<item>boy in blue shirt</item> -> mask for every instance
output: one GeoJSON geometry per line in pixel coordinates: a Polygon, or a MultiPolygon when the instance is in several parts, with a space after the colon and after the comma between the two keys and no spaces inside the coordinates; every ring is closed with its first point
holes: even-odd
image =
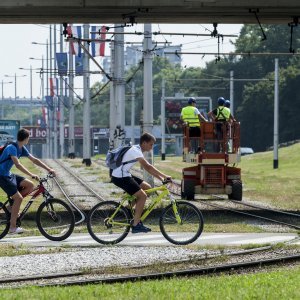
{"type": "Polygon", "coordinates": [[[20,157],[27,157],[36,165],[41,167],[49,172],[55,175],[55,171],[42,162],[37,158],[30,154],[25,145],[27,145],[29,141],[29,131],[23,128],[18,131],[17,138],[17,142],[7,145],[0,156],[0,186],[11,199],[13,199],[13,204],[11,210],[10,228],[9,232],[12,234],[16,234],[24,232],[22,228],[16,226],[16,222],[18,215],[23,196],[29,193],[33,190],[34,186],[33,182],[21,176],[16,174],[12,174],[10,171],[13,165],[20,171],[34,179],[38,180],[39,176],[30,172],[19,160],[20,157]]]}

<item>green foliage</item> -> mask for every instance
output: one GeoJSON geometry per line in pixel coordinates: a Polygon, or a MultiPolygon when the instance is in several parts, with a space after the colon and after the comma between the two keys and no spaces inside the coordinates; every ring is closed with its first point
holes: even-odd
{"type": "MultiPolygon", "coordinates": [[[[270,73],[264,78],[270,81],[262,81],[256,84],[249,84],[245,86],[243,96],[243,101],[237,109],[236,116],[242,123],[241,129],[242,137],[241,143],[254,148],[259,151],[266,150],[266,147],[273,144],[274,100],[274,73],[270,73]]],[[[295,91],[299,90],[300,70],[293,65],[284,69],[280,69],[279,78],[279,89],[280,93],[279,98],[279,131],[280,141],[290,141],[300,138],[299,131],[293,129],[298,125],[298,116],[300,112],[300,106],[296,104],[299,97],[295,91]]]]}
{"type": "MultiPolygon", "coordinates": [[[[300,137],[300,132],[292,128],[297,128],[298,122],[295,117],[298,113],[299,109],[299,94],[300,90],[299,81],[299,58],[296,56],[282,55],[255,55],[252,53],[288,53],[290,46],[290,28],[285,25],[264,25],[263,27],[268,39],[261,41],[262,34],[258,25],[245,25],[241,30],[240,36],[235,43],[236,53],[249,52],[249,56],[240,56],[224,61],[224,65],[219,65],[220,70],[224,70],[228,74],[230,70],[234,70],[234,78],[248,78],[268,80],[270,81],[246,82],[235,82],[235,94],[234,98],[235,108],[235,116],[241,123],[241,145],[253,147],[257,151],[262,151],[273,144],[274,102],[274,58],[278,56],[280,69],[279,84],[279,141],[282,142],[296,139],[300,137]]],[[[294,34],[293,47],[296,51],[299,47],[299,39],[296,39],[294,34]]],[[[206,67],[209,69],[210,65],[206,67]]]]}

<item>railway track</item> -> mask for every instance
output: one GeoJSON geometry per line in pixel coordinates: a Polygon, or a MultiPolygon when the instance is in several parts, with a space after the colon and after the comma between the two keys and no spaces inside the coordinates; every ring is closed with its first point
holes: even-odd
{"type": "MultiPolygon", "coordinates": [[[[108,284],[140,281],[164,279],[173,278],[173,277],[202,276],[213,274],[217,275],[227,273],[247,273],[257,271],[258,266],[261,269],[268,266],[277,266],[298,264],[300,260],[300,253],[288,253],[285,255],[270,255],[266,252],[262,258],[254,258],[253,256],[247,257],[254,251],[245,251],[240,253],[239,254],[239,259],[234,262],[227,262],[220,264],[215,262],[208,265],[200,266],[196,263],[200,260],[185,262],[174,262],[174,265],[182,263],[185,263],[176,269],[162,272],[156,271],[152,272],[146,271],[142,274],[137,271],[135,275],[123,273],[119,271],[115,274],[105,274],[102,269],[95,269],[89,274],[85,271],[70,272],[51,274],[47,274],[36,276],[27,276],[11,278],[0,279],[0,285],[2,288],[14,286],[28,286],[26,285],[43,287],[48,286],[69,286],[76,285],[99,284],[108,284]]],[[[218,258],[215,256],[213,257],[206,257],[205,260],[218,258]]]]}
{"type": "MultiPolygon", "coordinates": [[[[215,198],[220,200],[218,204],[211,202],[215,202],[215,199],[211,201],[209,199],[201,200],[195,200],[195,203],[200,203],[205,206],[210,206],[210,207],[232,212],[238,214],[243,215],[246,217],[255,218],[270,223],[286,226],[293,229],[300,230],[300,225],[280,220],[283,218],[288,219],[286,218],[300,220],[300,215],[298,214],[283,211],[276,209],[268,208],[264,206],[255,205],[251,203],[244,201],[239,201],[229,200],[225,199],[218,195],[214,195],[215,198]],[[279,219],[268,217],[271,215],[280,215],[279,219]],[[246,207],[251,208],[247,212],[243,209],[242,211],[241,207],[245,208],[246,207]]],[[[181,196],[181,189],[180,182],[174,180],[173,188],[170,190],[173,194],[180,198],[181,196]]],[[[142,171],[137,168],[134,168],[132,174],[139,176],[143,176],[142,171]]],[[[104,160],[99,160],[95,162],[100,165],[104,166],[104,160]]],[[[155,185],[159,185],[158,180],[155,185]]]]}
{"type": "MultiPolygon", "coordinates": [[[[299,262],[300,255],[298,250],[294,253],[286,252],[286,255],[275,255],[271,246],[265,246],[249,251],[240,251],[237,255],[242,258],[237,261],[229,261],[221,265],[214,263],[208,263],[208,266],[200,266],[186,261],[176,262],[185,264],[178,269],[170,268],[173,270],[166,272],[153,272],[150,274],[143,274],[129,275],[125,271],[123,275],[117,274],[111,275],[103,273],[103,270],[97,273],[95,269],[91,272],[81,271],[59,274],[46,274],[42,276],[30,276],[19,278],[8,278],[0,280],[0,286],[8,286],[11,284],[17,284],[23,282],[30,285],[42,286],[61,285],[80,285],[89,284],[108,283],[132,281],[165,278],[169,278],[175,276],[198,276],[203,274],[207,274],[223,272],[235,270],[242,270],[254,268],[255,266],[274,265],[284,262],[284,263],[299,262]],[[266,253],[263,258],[259,255],[249,258],[245,258],[250,252],[255,253],[266,253]]],[[[67,183],[61,182],[57,180],[57,185],[66,198],[76,210],[81,211],[85,216],[86,202],[80,205],[79,198],[90,197],[89,206],[94,201],[108,200],[102,196],[99,191],[91,187],[88,180],[84,180],[59,161],[54,161],[54,163],[66,172],[63,177],[69,178],[67,183]],[[76,193],[74,186],[79,188],[80,193],[76,193]],[[66,189],[67,186],[71,186],[71,190],[66,189]]],[[[209,205],[220,208],[222,206],[211,203],[208,199],[205,201],[201,200],[200,205],[209,205]]],[[[232,202],[233,205],[244,205],[249,207],[253,204],[240,202],[236,203],[232,202]]],[[[207,253],[202,260],[205,261],[211,259],[207,253]]],[[[300,217],[296,214],[286,213],[291,217],[300,217]]],[[[215,255],[215,258],[225,255],[221,250],[219,255],[215,255]]],[[[256,206],[252,209],[265,209],[265,207],[256,206]]],[[[80,224],[84,221],[82,215],[81,219],[76,223],[80,224]]],[[[276,211],[281,215],[286,212],[276,211]]],[[[231,209],[228,207],[222,207],[222,209],[231,209]]],[[[151,251],[151,246],[148,250],[151,251]]],[[[269,222],[271,220],[264,220],[269,222]]],[[[287,226],[290,224],[284,224],[287,226]]]]}
{"type": "Polygon", "coordinates": [[[291,218],[291,217],[295,219],[300,220],[300,215],[292,213],[282,211],[275,209],[268,208],[261,206],[250,204],[246,202],[242,201],[238,201],[226,200],[220,204],[211,203],[209,200],[201,200],[200,202],[204,205],[223,210],[229,211],[234,213],[243,215],[249,217],[258,219],[263,220],[267,222],[273,223],[286,226],[293,229],[300,230],[300,226],[297,224],[285,222],[278,219],[267,217],[263,215],[272,215],[277,214],[282,217],[291,218]],[[247,212],[239,207],[250,207],[253,209],[247,211],[247,212]],[[231,205],[225,205],[229,203],[231,205]],[[260,213],[257,211],[261,211],[260,213]]]}
{"type": "Polygon", "coordinates": [[[52,160],[51,164],[56,170],[59,169],[61,175],[63,169],[63,176],[55,177],[53,179],[55,182],[57,187],[66,200],[74,210],[76,220],[75,225],[79,225],[83,223],[86,219],[86,215],[89,209],[90,208],[99,201],[103,201],[106,200],[85,181],[79,176],[73,172],[60,161],[58,160],[52,160]],[[65,178],[68,178],[67,183],[61,181],[66,179],[65,178]]]}

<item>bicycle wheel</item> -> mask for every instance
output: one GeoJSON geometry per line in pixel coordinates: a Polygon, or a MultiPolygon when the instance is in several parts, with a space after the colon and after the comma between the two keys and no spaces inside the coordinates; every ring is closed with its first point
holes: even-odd
{"type": "Polygon", "coordinates": [[[176,204],[178,213],[181,219],[181,224],[178,223],[174,212],[172,204],[169,205],[164,209],[160,218],[159,224],[161,232],[166,239],[170,242],[174,244],[181,245],[185,245],[193,242],[201,235],[203,228],[204,221],[201,213],[199,209],[194,205],[188,202],[182,201],[178,201],[176,204]]]}
{"type": "Polygon", "coordinates": [[[74,230],[75,220],[73,212],[69,205],[60,199],[56,199],[52,198],[42,203],[39,207],[36,214],[36,220],[37,226],[42,235],[43,235],[50,240],[57,241],[61,241],[69,237],[74,230]]]}
{"type": "Polygon", "coordinates": [[[128,235],[130,228],[130,215],[125,207],[121,207],[115,215],[112,222],[118,222],[124,224],[110,224],[109,221],[110,216],[114,213],[116,209],[119,205],[119,203],[114,201],[106,201],[98,204],[93,207],[90,212],[88,216],[87,225],[88,230],[93,239],[102,244],[114,244],[118,243],[124,239],[128,235]]]}
{"type": "MultiPolygon", "coordinates": [[[[0,239],[1,239],[6,236],[7,232],[8,233],[10,225],[10,214],[5,206],[2,206],[0,210],[0,239]]],[[[3,205],[2,202],[1,205],[3,205]]]]}

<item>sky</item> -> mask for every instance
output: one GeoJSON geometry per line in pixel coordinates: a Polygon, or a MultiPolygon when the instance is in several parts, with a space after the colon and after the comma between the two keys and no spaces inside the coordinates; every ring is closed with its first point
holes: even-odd
{"type": "MultiPolygon", "coordinates": [[[[33,92],[33,98],[41,97],[41,82],[38,70],[42,65],[42,55],[46,60],[46,45],[35,45],[31,42],[36,42],[45,44],[47,39],[49,40],[49,25],[36,24],[34,25],[27,25],[23,24],[13,25],[0,24],[1,47],[0,52],[1,56],[0,73],[1,92],[0,97],[2,97],[2,86],[4,98],[15,97],[15,87],[17,87],[17,96],[21,98],[26,97],[30,98],[30,66],[32,66],[33,72],[32,80],[33,92]],[[28,59],[30,57],[37,58],[34,60],[28,59]],[[15,86],[15,73],[17,77],[15,86]],[[25,70],[18,69],[23,67],[25,70]]],[[[182,44],[182,52],[218,52],[217,39],[206,36],[173,36],[165,34],[153,36],[153,39],[158,42],[163,42],[167,41],[175,45],[182,44]]],[[[210,34],[214,29],[212,24],[152,24],[152,32],[177,33],[210,34]]],[[[212,60],[216,57],[209,55],[183,55],[182,66],[204,67],[206,62],[212,60]]],[[[242,26],[241,24],[219,24],[217,28],[219,34],[228,35],[238,35],[242,26]]],[[[236,39],[232,37],[224,37],[223,41],[220,45],[220,52],[227,52],[234,51],[234,47],[231,42],[236,39]]],[[[142,42],[144,36],[140,35],[125,35],[125,42],[142,42]]],[[[129,28],[125,28],[125,32],[142,32],[145,27],[141,24],[129,28]]],[[[82,82],[82,77],[77,77],[74,83],[78,89],[78,94],[81,94],[82,82]]],[[[100,75],[91,75],[91,85],[95,82],[101,80],[100,75]]],[[[105,55],[110,55],[109,45],[106,45],[105,55]]],[[[91,70],[98,70],[94,64],[90,61],[91,70]]],[[[57,42],[59,42],[59,25],[57,25],[57,42]]],[[[64,51],[68,50],[68,44],[64,41],[64,51]]],[[[101,57],[97,59],[101,66],[101,57]]],[[[106,26],[114,26],[107,23],[106,26]]]]}

